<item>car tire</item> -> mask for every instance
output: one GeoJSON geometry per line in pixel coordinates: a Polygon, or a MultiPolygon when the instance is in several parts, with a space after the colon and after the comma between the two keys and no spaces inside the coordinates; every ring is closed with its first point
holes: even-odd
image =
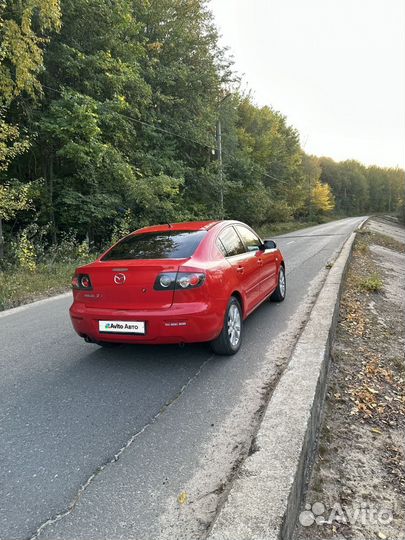
{"type": "Polygon", "coordinates": [[[280,267],[278,279],[278,283],[277,287],[273,293],[271,294],[270,299],[271,301],[280,302],[284,301],[286,294],[286,279],[284,266],[281,265],[280,267]]]}
{"type": "Polygon", "coordinates": [[[220,335],[214,340],[211,343],[212,350],[217,354],[222,355],[234,355],[239,349],[241,345],[243,333],[243,318],[241,305],[233,295],[229,301],[224,318],[224,324],[220,335]]]}

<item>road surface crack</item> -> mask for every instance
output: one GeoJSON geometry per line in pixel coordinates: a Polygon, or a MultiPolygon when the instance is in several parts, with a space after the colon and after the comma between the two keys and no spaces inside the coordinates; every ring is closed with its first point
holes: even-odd
{"type": "Polygon", "coordinates": [[[73,512],[83,495],[99,474],[119,460],[122,455],[134,442],[138,437],[155,423],[163,413],[177,401],[191,384],[197,379],[206,365],[215,356],[211,354],[200,366],[196,373],[190,378],[183,385],[174,397],[165,403],[158,412],[154,415],[150,421],[132,435],[122,447],[115,453],[113,457],[109,459],[97,468],[80,487],[66,509],[43,522],[27,540],[34,540],[38,538],[46,528],[62,520],[73,512]]]}

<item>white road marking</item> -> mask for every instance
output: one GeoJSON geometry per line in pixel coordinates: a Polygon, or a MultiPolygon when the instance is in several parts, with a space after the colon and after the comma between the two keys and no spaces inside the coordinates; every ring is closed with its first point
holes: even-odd
{"type": "Polygon", "coordinates": [[[286,246],[287,245],[291,244],[295,242],[295,240],[288,242],[287,242],[286,246]]]}

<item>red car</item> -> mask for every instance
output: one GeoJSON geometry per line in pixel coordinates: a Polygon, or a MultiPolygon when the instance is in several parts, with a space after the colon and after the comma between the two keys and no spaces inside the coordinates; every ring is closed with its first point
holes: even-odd
{"type": "Polygon", "coordinates": [[[87,341],[103,345],[123,343],[159,344],[168,343],[210,342],[215,353],[229,355],[236,353],[240,347],[243,333],[243,320],[267,298],[279,302],[284,300],[286,291],[285,264],[281,253],[272,240],[263,241],[249,226],[237,221],[207,221],[159,225],[140,229],[120,240],[94,262],[78,268],[72,280],[74,302],[69,311],[75,331],[87,341]]]}

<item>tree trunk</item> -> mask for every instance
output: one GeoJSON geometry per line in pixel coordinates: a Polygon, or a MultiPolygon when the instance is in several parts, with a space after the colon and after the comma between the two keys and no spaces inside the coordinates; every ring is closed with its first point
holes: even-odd
{"type": "Polygon", "coordinates": [[[48,186],[49,202],[50,206],[49,210],[51,223],[51,227],[52,243],[55,244],[57,243],[55,215],[54,206],[53,194],[54,188],[54,157],[52,152],[49,156],[48,175],[48,186]]]}
{"type": "Polygon", "coordinates": [[[92,226],[90,224],[88,227],[87,233],[87,237],[89,246],[93,244],[94,240],[94,231],[92,226]]]}

